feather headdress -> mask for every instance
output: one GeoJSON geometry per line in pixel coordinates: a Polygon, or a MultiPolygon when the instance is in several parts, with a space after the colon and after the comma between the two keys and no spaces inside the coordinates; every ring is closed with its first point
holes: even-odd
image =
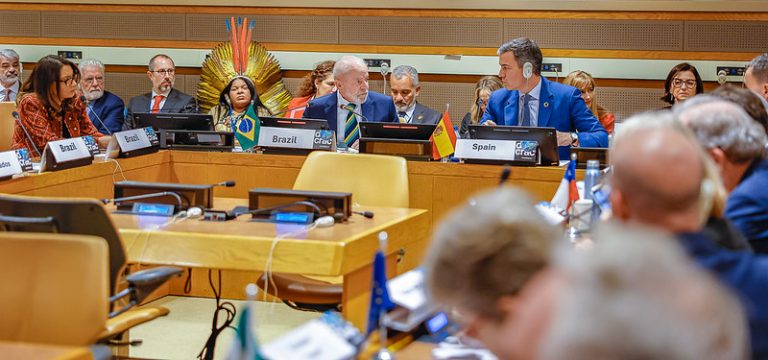
{"type": "Polygon", "coordinates": [[[205,112],[219,103],[219,99],[221,92],[231,80],[237,77],[247,77],[251,79],[259,96],[261,103],[273,114],[278,114],[283,112],[292,98],[289,92],[285,89],[278,61],[260,44],[251,40],[255,22],[241,19],[232,17],[225,22],[230,36],[229,42],[218,44],[206,58],[203,63],[201,74],[201,81],[198,86],[197,97],[201,110],[205,112]]]}

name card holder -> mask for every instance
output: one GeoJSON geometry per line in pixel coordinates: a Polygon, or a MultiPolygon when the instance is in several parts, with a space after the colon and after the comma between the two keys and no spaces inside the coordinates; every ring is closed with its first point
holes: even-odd
{"type": "Polygon", "coordinates": [[[402,156],[409,160],[420,161],[429,161],[431,157],[431,144],[429,140],[400,139],[388,138],[372,138],[360,137],[359,149],[360,153],[378,154],[402,156]]]}
{"type": "Polygon", "coordinates": [[[113,134],[106,151],[109,158],[119,157],[124,158],[153,153],[158,151],[160,143],[156,132],[150,127],[117,132],[113,134]]]}
{"type": "Polygon", "coordinates": [[[521,141],[499,140],[473,139],[457,139],[455,156],[464,160],[465,163],[496,164],[508,164],[529,166],[533,166],[539,163],[541,157],[537,141],[521,141]]]}
{"type": "Polygon", "coordinates": [[[41,171],[57,171],[82,166],[91,164],[94,158],[90,150],[85,141],[82,137],[73,138],[51,141],[47,143],[43,153],[41,165],[41,171]]]}
{"type": "Polygon", "coordinates": [[[258,146],[261,147],[264,153],[283,154],[296,154],[305,155],[312,151],[318,150],[327,151],[335,151],[336,145],[335,136],[335,132],[331,130],[323,130],[296,128],[274,127],[261,127],[259,133],[258,146]]]}
{"type": "Polygon", "coordinates": [[[26,148],[10,151],[0,152],[0,180],[4,180],[12,178],[15,175],[23,173],[23,172],[32,170],[32,163],[26,148]]]}

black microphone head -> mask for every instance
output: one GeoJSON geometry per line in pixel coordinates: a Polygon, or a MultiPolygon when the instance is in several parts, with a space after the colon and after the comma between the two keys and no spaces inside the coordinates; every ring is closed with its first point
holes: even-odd
{"type": "Polygon", "coordinates": [[[502,171],[500,178],[499,186],[506,182],[509,177],[511,174],[511,169],[509,166],[505,166],[502,171]]]}
{"type": "Polygon", "coordinates": [[[13,111],[12,114],[13,117],[17,119],[19,119],[19,113],[17,111],[13,111]]]}
{"type": "Polygon", "coordinates": [[[79,98],[81,101],[85,103],[86,101],[87,103],[87,100],[85,96],[83,95],[82,94],[79,98]]]}
{"type": "Polygon", "coordinates": [[[236,184],[237,183],[233,180],[230,180],[223,182],[223,186],[228,187],[234,187],[236,184]]]}

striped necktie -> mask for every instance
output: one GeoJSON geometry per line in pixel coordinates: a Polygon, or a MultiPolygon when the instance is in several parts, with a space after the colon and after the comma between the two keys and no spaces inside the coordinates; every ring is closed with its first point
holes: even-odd
{"type": "Polygon", "coordinates": [[[349,109],[345,124],[344,141],[347,145],[347,147],[351,147],[359,137],[359,126],[355,114],[353,110],[356,108],[356,104],[351,103],[348,105],[349,109]]]}

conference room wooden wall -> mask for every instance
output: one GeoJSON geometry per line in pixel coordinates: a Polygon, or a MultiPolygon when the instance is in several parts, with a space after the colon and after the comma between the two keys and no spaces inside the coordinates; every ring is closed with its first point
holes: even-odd
{"type": "MultiPolygon", "coordinates": [[[[257,20],[254,38],[273,51],[290,51],[352,53],[470,55],[494,56],[496,48],[503,40],[522,35],[537,39],[546,57],[584,58],[717,60],[746,61],[761,51],[768,40],[768,13],[625,11],[573,11],[366,9],[278,8],[204,6],[145,6],[0,3],[0,43],[15,44],[157,48],[209,49],[227,37],[222,20],[231,15],[245,15],[257,20]]],[[[601,103],[616,113],[620,120],[635,112],[661,107],[663,81],[638,79],[604,79],[598,78],[598,97],[601,103]]],[[[447,103],[451,103],[451,117],[460,120],[471,104],[473,84],[479,76],[466,75],[424,74],[421,102],[442,111],[447,103]]],[[[108,67],[108,88],[126,100],[132,96],[148,91],[150,84],[139,67],[108,67]]],[[[189,68],[178,76],[178,88],[194,94],[199,69],[189,68]]],[[[286,87],[294,92],[302,71],[286,71],[286,87]]],[[[380,76],[372,74],[372,89],[382,91],[380,76]]],[[[707,89],[717,85],[709,82],[707,89]]]]}

